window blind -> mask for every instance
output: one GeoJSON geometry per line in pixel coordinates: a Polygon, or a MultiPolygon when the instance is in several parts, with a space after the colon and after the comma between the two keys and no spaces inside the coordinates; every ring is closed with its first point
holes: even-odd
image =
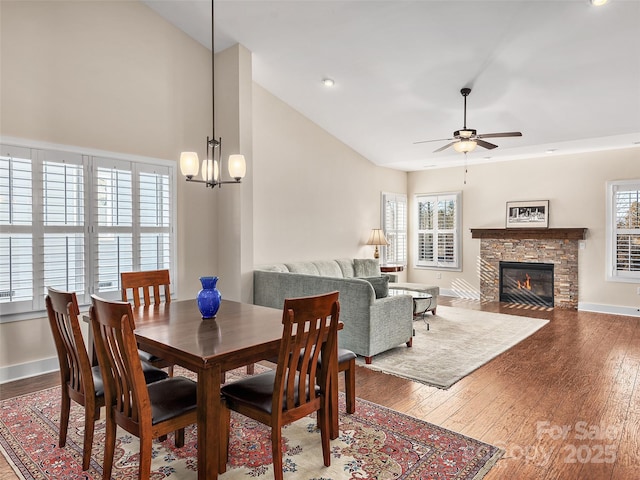
{"type": "Polygon", "coordinates": [[[382,226],[385,236],[390,245],[382,247],[382,264],[391,264],[406,265],[407,259],[407,198],[404,194],[382,193],[382,226]]]}
{"type": "Polygon", "coordinates": [[[460,240],[459,236],[460,218],[459,212],[460,204],[460,193],[450,194],[416,195],[416,201],[417,219],[416,266],[426,266],[444,268],[460,268],[460,240]]]}

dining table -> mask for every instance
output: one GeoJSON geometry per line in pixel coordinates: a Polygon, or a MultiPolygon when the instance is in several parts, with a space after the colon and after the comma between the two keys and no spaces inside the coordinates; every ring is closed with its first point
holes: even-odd
{"type": "MultiPolygon", "coordinates": [[[[134,332],[140,349],[197,373],[197,426],[198,480],[210,480],[218,478],[221,437],[220,419],[221,409],[220,386],[224,372],[278,356],[282,333],[282,310],[223,299],[215,318],[203,319],[195,300],[181,300],[133,309],[135,324],[134,332]]],[[[338,438],[337,388],[337,366],[331,373],[331,438],[338,438]]]]}

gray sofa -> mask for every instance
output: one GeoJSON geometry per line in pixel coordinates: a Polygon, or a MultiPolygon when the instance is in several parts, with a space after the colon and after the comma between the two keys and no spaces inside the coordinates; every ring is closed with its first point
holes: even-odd
{"type": "Polygon", "coordinates": [[[348,349],[365,358],[366,363],[371,363],[373,356],[404,343],[411,347],[413,331],[413,302],[410,295],[377,298],[372,283],[362,278],[381,277],[377,260],[369,259],[338,259],[320,261],[300,262],[259,266],[254,268],[254,304],[282,309],[285,298],[301,297],[339,290],[340,318],[345,327],[339,332],[339,347],[348,349]]]}

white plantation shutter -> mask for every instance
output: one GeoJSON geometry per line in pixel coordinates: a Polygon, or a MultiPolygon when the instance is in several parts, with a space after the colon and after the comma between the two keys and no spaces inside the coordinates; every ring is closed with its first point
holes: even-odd
{"type": "Polygon", "coordinates": [[[91,156],[72,147],[67,151],[0,144],[0,321],[12,321],[9,315],[43,311],[47,287],[76,292],[80,304],[89,304],[92,292],[107,298],[120,298],[120,273],[126,271],[167,268],[173,272],[175,251],[175,168],[172,162],[91,156]]]}
{"type": "Polygon", "coordinates": [[[153,167],[155,168],[146,168],[139,174],[139,217],[140,238],[139,249],[140,255],[139,270],[169,269],[171,256],[170,229],[171,210],[170,199],[170,174],[167,168],[153,167]]]}
{"type": "Polygon", "coordinates": [[[417,219],[416,266],[460,269],[460,263],[460,193],[451,194],[421,195],[416,196],[417,219]]]}
{"type": "Polygon", "coordinates": [[[404,194],[382,193],[382,226],[385,236],[389,243],[387,247],[382,247],[382,264],[391,264],[406,265],[407,259],[407,198],[404,194]]]}
{"type": "Polygon", "coordinates": [[[29,149],[2,145],[0,152],[0,308],[3,313],[12,313],[21,309],[31,309],[33,302],[33,207],[33,179],[31,153],[29,149]]]}
{"type": "Polygon", "coordinates": [[[41,292],[40,298],[44,299],[47,287],[76,292],[80,301],[88,301],[85,279],[86,275],[86,237],[85,204],[86,200],[85,189],[85,167],[82,155],[67,152],[37,151],[39,162],[42,167],[42,189],[41,214],[43,231],[41,248],[36,249],[39,260],[36,278],[44,280],[38,288],[41,292]]]}
{"type": "Polygon", "coordinates": [[[133,165],[129,162],[114,159],[96,158],[94,168],[94,193],[93,216],[95,223],[92,229],[93,233],[93,247],[94,263],[93,286],[95,292],[108,298],[118,298],[120,289],[120,272],[133,271],[133,165]],[[111,295],[104,294],[112,291],[111,295]]]}
{"type": "Polygon", "coordinates": [[[609,182],[608,187],[609,221],[607,226],[609,242],[608,255],[608,278],[614,280],[635,282],[640,281],[640,180],[609,182]]]}

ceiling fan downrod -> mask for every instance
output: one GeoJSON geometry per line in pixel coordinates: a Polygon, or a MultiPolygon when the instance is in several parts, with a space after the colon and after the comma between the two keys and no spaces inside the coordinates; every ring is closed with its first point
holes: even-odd
{"type": "Polygon", "coordinates": [[[466,120],[467,118],[467,97],[470,93],[472,89],[466,87],[461,89],[461,93],[464,99],[464,113],[463,130],[467,130],[466,120]]]}

